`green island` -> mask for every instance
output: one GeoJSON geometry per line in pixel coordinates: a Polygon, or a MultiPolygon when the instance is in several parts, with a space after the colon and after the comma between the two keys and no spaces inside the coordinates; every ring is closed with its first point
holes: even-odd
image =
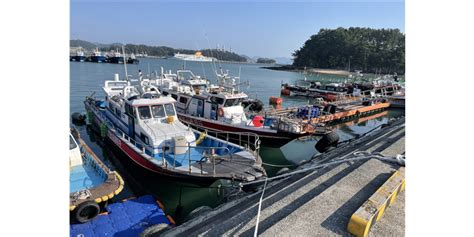
{"type": "Polygon", "coordinates": [[[354,27],[347,28],[322,29],[316,34],[311,36],[303,45],[300,49],[296,50],[293,54],[294,60],[293,65],[282,68],[270,68],[281,70],[294,70],[312,68],[343,70],[349,70],[353,71],[358,70],[371,73],[382,73],[386,74],[395,72],[401,74],[405,74],[405,35],[398,29],[377,29],[354,27]]]}

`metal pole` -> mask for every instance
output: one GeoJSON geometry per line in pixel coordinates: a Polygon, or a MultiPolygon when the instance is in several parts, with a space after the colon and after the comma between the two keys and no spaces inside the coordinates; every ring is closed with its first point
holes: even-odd
{"type": "Polygon", "coordinates": [[[190,144],[188,141],[188,149],[189,147],[188,152],[188,163],[189,169],[189,173],[190,175],[192,170],[191,167],[191,163],[190,148],[190,144]]]}

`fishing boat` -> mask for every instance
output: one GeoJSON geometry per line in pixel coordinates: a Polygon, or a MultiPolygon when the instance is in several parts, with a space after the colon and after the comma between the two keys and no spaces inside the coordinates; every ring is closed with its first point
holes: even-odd
{"type": "Polygon", "coordinates": [[[198,51],[194,54],[182,54],[178,52],[177,54],[174,54],[174,59],[182,60],[187,61],[191,61],[206,62],[210,62],[215,61],[215,58],[209,57],[204,56],[200,51],[198,51]]]}
{"type": "Polygon", "coordinates": [[[282,95],[297,96],[304,96],[311,97],[322,98],[327,101],[335,101],[339,97],[344,96],[350,94],[346,85],[342,84],[335,83],[331,83],[323,85],[319,82],[303,80],[298,80],[300,81],[296,81],[294,85],[289,85],[288,83],[282,84],[281,93],[282,95]]]}
{"type": "Polygon", "coordinates": [[[90,59],[91,62],[102,63],[106,62],[107,59],[106,56],[104,56],[102,52],[100,52],[96,47],[96,50],[91,54],[90,59]]]}
{"type": "Polygon", "coordinates": [[[124,56],[118,52],[113,52],[107,55],[107,61],[108,63],[123,64],[124,62],[124,56]]]}
{"type": "Polygon", "coordinates": [[[138,64],[139,62],[140,61],[136,58],[135,54],[132,53],[128,59],[127,58],[127,63],[130,64],[138,64]]]}
{"type": "Polygon", "coordinates": [[[265,172],[261,165],[259,153],[260,142],[257,134],[243,133],[239,135],[252,138],[252,142],[244,144],[243,140],[235,141],[220,139],[215,136],[229,137],[229,133],[211,134],[205,131],[201,132],[187,126],[178,120],[175,107],[176,100],[171,97],[162,95],[155,86],[147,84],[145,80],[139,80],[140,84],[132,85],[132,80],[120,80],[117,73],[114,79],[104,82],[105,101],[89,97],[84,102],[90,122],[100,128],[101,135],[128,158],[136,164],[137,168],[144,169],[158,175],[170,177],[186,181],[201,183],[210,183],[220,179],[229,179],[243,182],[255,180],[265,176],[265,172]]]}
{"type": "Polygon", "coordinates": [[[69,138],[70,152],[69,156],[70,170],[70,203],[71,221],[83,223],[91,220],[99,214],[107,204],[108,200],[122,191],[124,183],[121,177],[116,171],[112,171],[98,158],[81,138],[76,130],[72,129],[69,138]]]}
{"type": "MultiPolygon", "coordinates": [[[[224,132],[232,132],[230,139],[237,140],[241,138],[242,133],[257,134],[262,141],[263,145],[275,147],[279,147],[298,137],[310,135],[315,133],[324,134],[329,130],[322,128],[312,129],[310,134],[307,129],[307,124],[294,123],[290,120],[282,117],[273,116],[259,115],[252,113],[246,113],[246,109],[242,106],[242,102],[248,99],[247,95],[239,89],[240,77],[231,77],[226,73],[216,73],[218,80],[218,85],[213,85],[207,80],[195,75],[190,70],[178,70],[176,74],[170,73],[163,73],[163,69],[161,75],[158,79],[148,82],[158,87],[163,95],[169,95],[177,101],[176,105],[178,117],[182,122],[196,129],[211,131],[219,133],[224,132]]],[[[253,140],[244,137],[245,140],[253,140]]]]}

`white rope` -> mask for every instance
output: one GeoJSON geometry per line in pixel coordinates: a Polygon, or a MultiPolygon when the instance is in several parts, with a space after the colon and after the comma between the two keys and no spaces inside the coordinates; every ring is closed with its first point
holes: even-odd
{"type": "Polygon", "coordinates": [[[260,198],[258,209],[256,224],[255,226],[254,237],[257,237],[258,232],[259,216],[260,218],[261,207],[263,199],[263,197],[264,195],[267,182],[268,177],[267,179],[266,177],[265,182],[263,188],[262,194],[260,198]]]}

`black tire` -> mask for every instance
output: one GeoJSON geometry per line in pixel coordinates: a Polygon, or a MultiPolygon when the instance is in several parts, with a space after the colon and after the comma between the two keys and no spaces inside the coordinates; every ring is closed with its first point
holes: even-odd
{"type": "Polygon", "coordinates": [[[171,229],[169,225],[164,223],[160,223],[149,227],[144,230],[140,235],[140,237],[146,237],[159,236],[164,232],[170,229],[171,229]]]}
{"type": "Polygon", "coordinates": [[[185,220],[186,221],[188,221],[198,216],[208,212],[212,210],[212,208],[208,206],[200,206],[189,213],[185,220]]]}
{"type": "Polygon", "coordinates": [[[80,223],[84,223],[89,221],[96,217],[100,212],[100,208],[98,204],[96,202],[92,201],[86,201],[88,202],[81,203],[76,209],[74,213],[75,220],[80,223]]]}
{"type": "Polygon", "coordinates": [[[316,150],[317,150],[321,153],[327,152],[330,148],[331,147],[336,147],[338,143],[339,139],[339,138],[338,134],[334,131],[324,135],[315,145],[316,150]]]}

